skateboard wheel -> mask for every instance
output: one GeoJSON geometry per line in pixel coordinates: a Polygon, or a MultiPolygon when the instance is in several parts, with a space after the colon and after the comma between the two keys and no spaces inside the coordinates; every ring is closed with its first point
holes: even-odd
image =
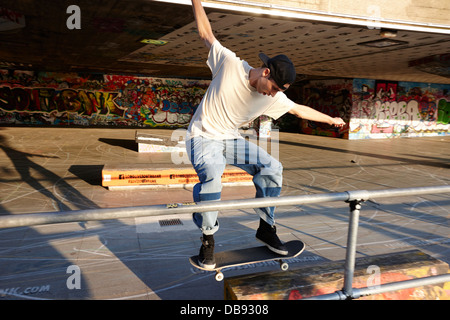
{"type": "Polygon", "coordinates": [[[284,262],[283,262],[279,264],[281,265],[280,266],[281,270],[285,271],[288,270],[289,266],[288,263],[284,262]]]}
{"type": "Polygon", "coordinates": [[[215,276],[215,280],[218,281],[222,281],[224,278],[224,276],[222,272],[217,272],[215,276]]]}

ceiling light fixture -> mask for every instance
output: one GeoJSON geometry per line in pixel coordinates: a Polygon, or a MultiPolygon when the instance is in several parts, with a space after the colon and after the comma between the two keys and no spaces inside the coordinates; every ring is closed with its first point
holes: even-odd
{"type": "Polygon", "coordinates": [[[383,48],[402,45],[408,44],[408,42],[404,41],[395,40],[391,39],[378,39],[380,40],[376,40],[358,43],[357,45],[368,46],[368,47],[383,48]]]}
{"type": "Polygon", "coordinates": [[[397,31],[395,30],[385,29],[381,29],[380,32],[380,36],[384,38],[395,38],[397,35],[397,31]]]}
{"type": "Polygon", "coordinates": [[[164,45],[168,43],[168,41],[160,40],[148,39],[144,39],[139,42],[147,44],[161,45],[164,45]]]}

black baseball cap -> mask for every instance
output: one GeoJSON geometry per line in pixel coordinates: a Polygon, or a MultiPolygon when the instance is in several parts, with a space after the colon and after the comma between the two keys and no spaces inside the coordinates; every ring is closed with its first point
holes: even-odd
{"type": "Polygon", "coordinates": [[[285,55],[281,54],[271,58],[264,53],[260,53],[259,57],[267,68],[269,68],[271,76],[280,89],[286,90],[289,86],[291,84],[295,81],[296,77],[296,73],[295,68],[291,60],[285,55]]]}

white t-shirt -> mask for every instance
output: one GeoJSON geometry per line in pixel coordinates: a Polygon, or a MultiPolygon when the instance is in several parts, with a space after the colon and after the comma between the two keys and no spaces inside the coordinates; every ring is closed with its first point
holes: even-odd
{"type": "Polygon", "coordinates": [[[260,94],[249,84],[249,73],[252,68],[247,62],[237,57],[235,53],[224,47],[216,40],[211,47],[207,62],[212,72],[212,81],[191,120],[188,130],[188,138],[201,136],[212,139],[235,139],[240,137],[238,128],[252,121],[261,115],[266,115],[277,119],[295,106],[294,102],[288,98],[283,92],[279,92],[273,97],[260,94]]]}

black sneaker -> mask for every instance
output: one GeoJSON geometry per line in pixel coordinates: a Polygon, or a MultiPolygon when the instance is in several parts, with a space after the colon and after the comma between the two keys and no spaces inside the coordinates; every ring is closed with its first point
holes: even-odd
{"type": "Polygon", "coordinates": [[[260,225],[258,229],[256,234],[256,238],[263,243],[272,251],[278,254],[283,256],[288,255],[288,250],[283,244],[278,237],[276,233],[276,227],[270,225],[262,219],[260,219],[260,225]]]}
{"type": "Polygon", "coordinates": [[[199,254],[199,265],[204,268],[209,269],[214,269],[216,265],[214,255],[214,240],[213,235],[204,235],[200,238],[202,242],[202,245],[199,254]]]}

